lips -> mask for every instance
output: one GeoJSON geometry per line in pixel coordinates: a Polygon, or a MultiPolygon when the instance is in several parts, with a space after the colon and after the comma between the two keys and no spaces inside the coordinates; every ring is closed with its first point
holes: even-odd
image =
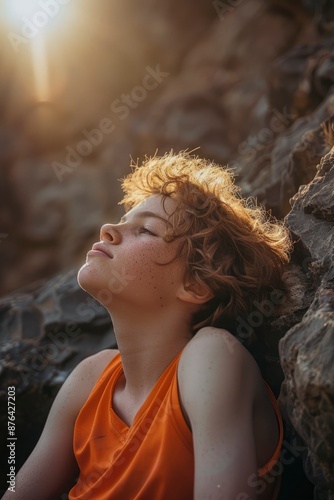
{"type": "Polygon", "coordinates": [[[93,252],[94,251],[97,251],[101,252],[110,258],[113,258],[113,256],[111,253],[103,243],[94,243],[92,247],[93,252]]]}

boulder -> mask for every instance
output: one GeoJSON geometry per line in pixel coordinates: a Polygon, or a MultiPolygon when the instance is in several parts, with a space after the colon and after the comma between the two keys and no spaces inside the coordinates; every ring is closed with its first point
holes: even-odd
{"type": "Polygon", "coordinates": [[[241,145],[241,149],[233,164],[240,179],[239,182],[245,196],[254,196],[277,216],[282,217],[290,211],[289,200],[297,191],[301,184],[308,184],[313,178],[320,160],[328,151],[328,147],[323,138],[321,123],[334,113],[334,95],[333,86],[334,78],[333,39],[314,45],[304,45],[295,49],[279,59],[274,65],[273,73],[268,80],[269,86],[269,97],[268,109],[265,119],[265,126],[254,135],[248,137],[241,145]]]}
{"type": "MultiPolygon", "coordinates": [[[[286,415],[295,429],[307,445],[308,451],[305,463],[308,476],[315,485],[315,498],[323,500],[333,498],[334,494],[334,196],[334,148],[320,160],[314,179],[307,185],[301,186],[292,200],[292,209],[287,218],[287,222],[292,232],[303,243],[303,253],[308,262],[311,279],[316,290],[313,300],[303,318],[289,330],[279,343],[280,358],[285,377],[281,390],[280,401],[286,415]]],[[[329,120],[325,125],[329,142],[334,146],[334,129],[331,130],[333,122],[329,120]]]]}

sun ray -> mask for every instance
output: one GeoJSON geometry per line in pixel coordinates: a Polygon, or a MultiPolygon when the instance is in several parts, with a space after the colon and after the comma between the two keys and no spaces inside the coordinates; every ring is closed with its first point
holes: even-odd
{"type": "Polygon", "coordinates": [[[45,40],[43,36],[40,35],[31,41],[31,47],[32,57],[33,71],[35,87],[35,93],[37,101],[48,101],[50,96],[49,74],[48,69],[48,63],[45,40]]]}
{"type": "Polygon", "coordinates": [[[5,9],[9,22],[18,25],[22,25],[22,19],[30,18],[40,9],[38,0],[5,0],[5,9]]]}
{"type": "Polygon", "coordinates": [[[77,4],[75,0],[1,0],[2,4],[0,8],[1,12],[1,21],[6,23],[9,30],[11,44],[15,52],[15,64],[23,76],[25,86],[29,94],[33,95],[35,100],[42,102],[51,100],[58,83],[58,71],[56,71],[60,59],[58,55],[62,44],[67,43],[67,49],[72,47],[71,34],[75,28],[73,27],[77,18],[77,4]],[[31,83],[27,77],[28,73],[32,75],[31,83]],[[56,39],[58,51],[54,49],[56,39]]]}

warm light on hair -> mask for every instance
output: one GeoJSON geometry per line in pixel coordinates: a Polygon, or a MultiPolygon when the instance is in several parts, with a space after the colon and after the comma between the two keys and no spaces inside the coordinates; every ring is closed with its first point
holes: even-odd
{"type": "Polygon", "coordinates": [[[123,180],[122,185],[125,195],[122,202],[128,210],[151,195],[159,194],[176,200],[177,208],[170,218],[171,228],[165,236],[166,241],[180,239],[181,250],[186,257],[187,268],[184,282],[190,286],[197,283],[209,289],[215,296],[205,306],[195,318],[194,330],[207,325],[226,327],[234,323],[237,315],[245,315],[252,310],[254,300],[263,300],[274,290],[285,290],[282,274],[285,266],[288,261],[291,244],[288,231],[283,224],[272,218],[252,201],[242,199],[230,171],[211,162],[191,155],[185,151],[178,154],[169,153],[161,157],[146,158],[142,166],[132,165],[135,170],[123,180]]]}

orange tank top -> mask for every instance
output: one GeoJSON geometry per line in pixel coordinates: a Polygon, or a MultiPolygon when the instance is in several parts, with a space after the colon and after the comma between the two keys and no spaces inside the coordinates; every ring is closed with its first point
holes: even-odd
{"type": "MultiPolygon", "coordinates": [[[[177,378],[177,369],[180,352],[161,375],[148,397],[138,411],[131,426],[127,426],[114,411],[111,403],[115,384],[123,372],[121,358],[119,354],[107,365],[78,415],[74,430],[74,451],[80,470],[78,482],[69,493],[69,500],[108,500],[112,499],[129,500],[141,499],[146,500],[193,500],[194,460],[192,434],[183,416],[179,401],[177,378]]],[[[275,398],[269,389],[280,427],[280,438],[275,453],[269,462],[259,470],[256,477],[259,499],[264,500],[273,500],[277,498],[279,484],[279,475],[269,475],[279,456],[283,436],[281,419],[275,398]]]]}

